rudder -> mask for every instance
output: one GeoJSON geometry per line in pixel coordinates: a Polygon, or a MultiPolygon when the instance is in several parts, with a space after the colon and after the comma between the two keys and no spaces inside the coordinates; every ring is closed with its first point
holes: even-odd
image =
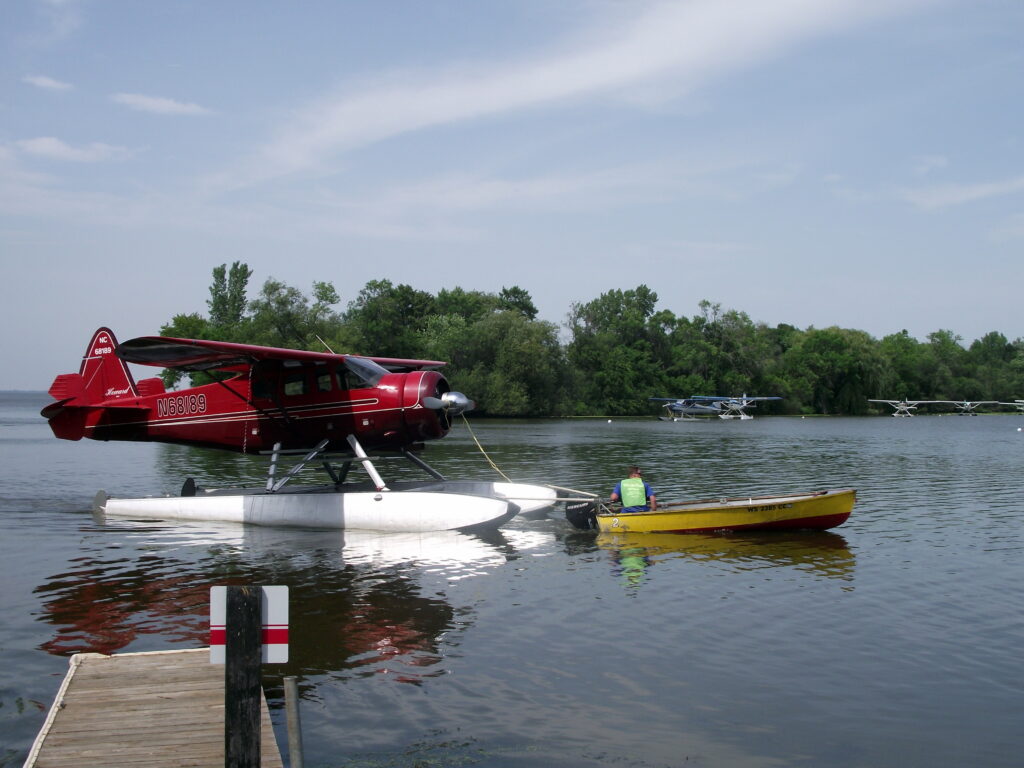
{"type": "Polygon", "coordinates": [[[56,377],[48,392],[58,402],[53,405],[72,404],[78,406],[92,405],[113,399],[138,397],[138,390],[126,363],[116,355],[117,342],[113,333],[108,328],[100,328],[93,335],[84,355],[78,374],[63,374],[56,377]]]}
{"type": "Polygon", "coordinates": [[[88,402],[94,403],[117,398],[137,397],[138,393],[134,380],[125,362],[116,355],[117,342],[113,332],[103,326],[95,332],[84,354],[79,373],[82,379],[83,394],[88,402]]]}

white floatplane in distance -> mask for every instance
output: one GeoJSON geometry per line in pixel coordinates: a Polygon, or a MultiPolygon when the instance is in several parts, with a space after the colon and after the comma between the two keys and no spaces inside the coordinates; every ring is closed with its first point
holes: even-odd
{"type": "Polygon", "coordinates": [[[960,415],[977,415],[976,408],[983,405],[1012,405],[1007,403],[1000,403],[996,401],[976,401],[964,400],[960,401],[944,400],[909,400],[905,399],[899,400],[869,399],[869,402],[889,404],[894,410],[892,417],[910,417],[914,415],[911,411],[916,410],[919,405],[934,404],[954,405],[960,415]]]}
{"type": "Polygon", "coordinates": [[[777,396],[749,396],[744,394],[740,396],[714,396],[696,395],[685,398],[673,398],[651,397],[650,401],[663,402],[668,415],[659,418],[672,421],[692,420],[698,417],[708,417],[717,416],[722,419],[732,419],[749,420],[754,418],[745,409],[755,407],[757,402],[783,399],[777,396]]]}

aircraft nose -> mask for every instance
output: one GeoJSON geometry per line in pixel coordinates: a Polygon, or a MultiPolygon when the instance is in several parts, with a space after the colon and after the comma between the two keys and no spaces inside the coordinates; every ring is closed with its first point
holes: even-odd
{"type": "Polygon", "coordinates": [[[461,392],[451,391],[442,396],[442,400],[448,403],[447,411],[452,415],[457,415],[471,410],[475,408],[475,402],[471,400],[461,392]]]}
{"type": "Polygon", "coordinates": [[[422,402],[425,407],[435,410],[441,410],[450,416],[455,416],[475,408],[475,402],[471,400],[462,393],[453,391],[443,393],[440,398],[436,397],[424,397],[422,402]]]}

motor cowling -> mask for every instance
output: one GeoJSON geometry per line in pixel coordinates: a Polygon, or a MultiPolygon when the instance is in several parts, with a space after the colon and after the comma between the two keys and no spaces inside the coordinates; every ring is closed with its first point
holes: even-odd
{"type": "Polygon", "coordinates": [[[403,411],[408,431],[413,439],[434,439],[442,437],[452,428],[452,418],[473,408],[475,403],[460,392],[452,391],[446,378],[437,371],[425,371],[418,374],[407,374],[403,393],[403,411]]]}

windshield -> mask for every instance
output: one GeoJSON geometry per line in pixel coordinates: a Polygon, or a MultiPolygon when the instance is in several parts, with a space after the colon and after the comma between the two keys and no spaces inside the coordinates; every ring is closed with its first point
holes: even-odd
{"type": "Polygon", "coordinates": [[[377,385],[383,376],[387,374],[387,370],[370,359],[349,356],[344,359],[344,364],[347,370],[352,373],[360,385],[364,387],[373,387],[377,385]]]}

